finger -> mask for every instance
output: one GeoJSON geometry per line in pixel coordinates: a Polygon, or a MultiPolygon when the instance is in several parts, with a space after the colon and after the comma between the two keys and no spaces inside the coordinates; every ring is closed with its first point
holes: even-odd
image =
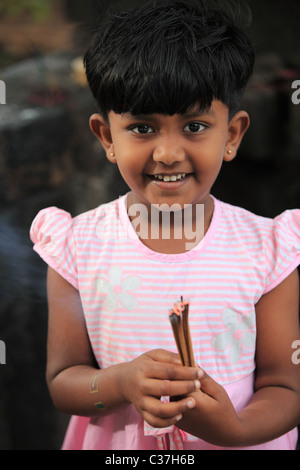
{"type": "Polygon", "coordinates": [[[219,384],[202,369],[199,369],[199,376],[201,380],[201,391],[217,400],[223,395],[223,391],[224,391],[223,387],[219,384]]]}
{"type": "Polygon", "coordinates": [[[199,379],[199,369],[190,367],[183,367],[182,365],[172,364],[164,362],[149,361],[149,367],[147,375],[150,377],[159,379],[164,380],[194,380],[199,379]]]}
{"type": "Polygon", "coordinates": [[[169,351],[162,349],[158,349],[150,351],[145,354],[150,357],[155,361],[168,363],[176,365],[181,365],[181,362],[179,354],[169,351]]]}
{"type": "Polygon", "coordinates": [[[184,413],[192,408],[196,405],[196,401],[191,397],[183,399],[177,402],[172,402],[164,403],[159,400],[150,397],[147,401],[147,408],[143,410],[142,415],[145,420],[152,426],[157,427],[164,427],[172,425],[177,423],[182,418],[184,413]]]}
{"type": "Polygon", "coordinates": [[[163,396],[168,396],[172,397],[177,396],[183,396],[196,391],[200,389],[201,385],[200,381],[197,379],[191,380],[169,381],[152,379],[148,379],[145,392],[149,396],[154,396],[158,397],[163,396]]]}
{"type": "Polygon", "coordinates": [[[172,418],[162,418],[155,416],[154,416],[147,412],[144,412],[143,417],[144,420],[153,427],[158,428],[164,428],[170,426],[175,425],[182,419],[183,415],[179,414],[172,418]]]}

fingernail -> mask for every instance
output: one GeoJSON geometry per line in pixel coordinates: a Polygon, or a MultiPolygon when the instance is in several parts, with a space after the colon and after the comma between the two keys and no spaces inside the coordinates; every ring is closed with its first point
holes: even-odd
{"type": "Polygon", "coordinates": [[[187,402],[187,406],[190,410],[191,409],[195,406],[195,401],[193,400],[188,400],[187,402]]]}
{"type": "Polygon", "coordinates": [[[182,418],[182,414],[180,414],[176,416],[176,420],[177,422],[181,420],[182,418]]]}
{"type": "Polygon", "coordinates": [[[205,372],[201,369],[199,369],[198,372],[198,378],[201,379],[203,377],[204,373],[205,372]]]}
{"type": "Polygon", "coordinates": [[[195,380],[194,382],[195,386],[196,389],[200,389],[200,387],[201,385],[199,380],[195,380]]]}

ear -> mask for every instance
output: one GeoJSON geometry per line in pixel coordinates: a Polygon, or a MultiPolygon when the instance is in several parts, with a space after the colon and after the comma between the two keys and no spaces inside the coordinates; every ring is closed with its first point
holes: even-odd
{"type": "Polygon", "coordinates": [[[224,158],[225,161],[230,161],[234,159],[237,153],[238,149],[245,134],[250,125],[250,117],[246,111],[239,111],[233,117],[229,124],[228,130],[228,134],[226,148],[224,158]]]}
{"type": "Polygon", "coordinates": [[[89,120],[89,125],[91,130],[100,142],[106,153],[108,160],[112,162],[112,163],[116,163],[116,160],[114,152],[114,147],[112,139],[111,131],[109,123],[105,120],[103,116],[99,114],[93,114],[89,120]]]}

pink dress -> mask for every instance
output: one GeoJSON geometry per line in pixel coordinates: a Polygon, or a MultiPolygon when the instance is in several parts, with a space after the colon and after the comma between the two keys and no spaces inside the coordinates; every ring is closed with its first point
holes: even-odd
{"type": "MultiPolygon", "coordinates": [[[[214,199],[215,207],[212,222],[202,241],[187,253],[177,254],[163,254],[152,251],[141,242],[133,228],[127,214],[125,196],[73,218],[66,212],[55,207],[42,210],[33,221],[31,235],[35,250],[46,262],[78,290],[81,297],[87,328],[94,354],[101,369],[117,363],[128,361],[151,349],[162,348],[177,352],[168,317],[169,310],[181,295],[190,301],[190,323],[195,360],[204,370],[225,388],[237,410],[245,406],[253,394],[256,330],[255,305],[263,294],[274,288],[300,264],[300,210],[286,211],[273,220],[255,215],[245,210],[214,199]]],[[[175,426],[158,430],[147,425],[131,404],[107,416],[96,416],[92,418],[72,417],[62,449],[109,450],[170,449],[199,450],[221,449],[181,431],[175,426]]],[[[246,449],[272,449],[291,450],[296,448],[297,430],[295,429],[276,440],[246,449]]]]}

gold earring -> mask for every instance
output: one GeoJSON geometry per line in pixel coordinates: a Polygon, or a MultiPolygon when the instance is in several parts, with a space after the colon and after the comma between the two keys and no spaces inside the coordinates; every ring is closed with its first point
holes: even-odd
{"type": "Polygon", "coordinates": [[[227,151],[230,156],[232,154],[232,150],[228,149],[230,150],[227,151]]]}
{"type": "Polygon", "coordinates": [[[115,154],[114,153],[110,153],[110,156],[115,156],[115,154]]]}

